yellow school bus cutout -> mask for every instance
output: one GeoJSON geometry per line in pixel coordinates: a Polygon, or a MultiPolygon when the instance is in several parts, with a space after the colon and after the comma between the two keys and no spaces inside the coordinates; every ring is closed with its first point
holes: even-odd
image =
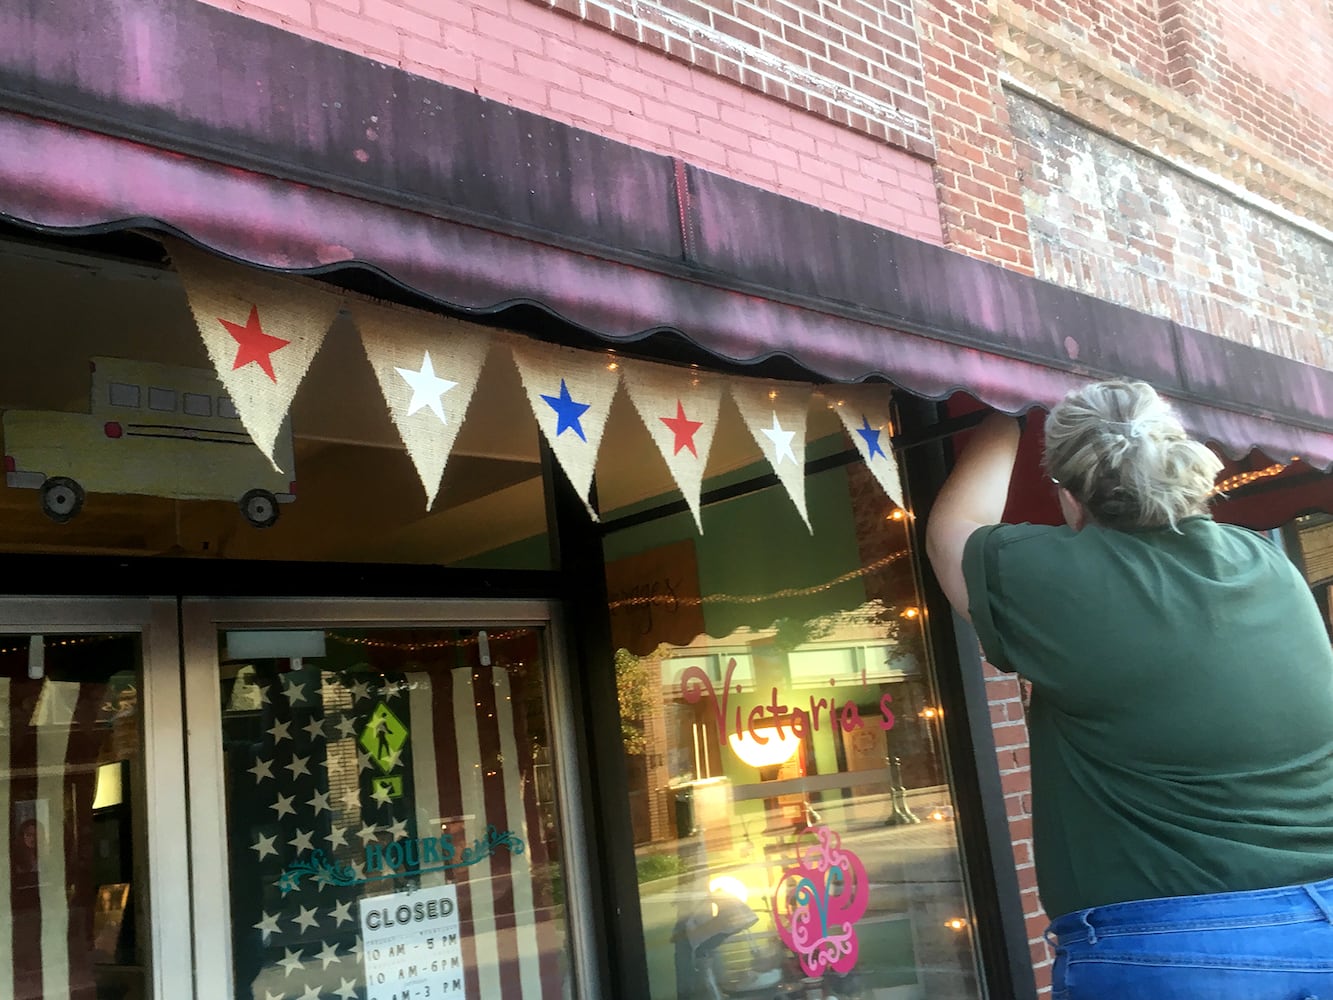
{"type": "Polygon", "coordinates": [[[80,511],[86,492],[236,501],[248,522],[261,528],[276,522],[280,504],[295,500],[294,464],[290,426],[284,422],[273,456],[284,472],[276,471],[245,430],[221,384],[211,371],[105,357],[93,359],[90,413],[10,410],[3,414],[4,465],[8,487],[38,489],[42,510],[55,521],[66,522],[80,511]]]}

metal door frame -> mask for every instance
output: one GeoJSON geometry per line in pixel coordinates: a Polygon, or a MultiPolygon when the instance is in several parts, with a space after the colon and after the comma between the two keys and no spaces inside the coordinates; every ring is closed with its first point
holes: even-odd
{"type": "MultiPolygon", "coordinates": [[[[544,647],[547,693],[566,886],[587,885],[588,847],[579,795],[578,743],[568,673],[564,662],[565,636],[558,605],[543,600],[392,600],[369,598],[260,600],[183,598],[181,604],[181,639],[187,756],[189,761],[189,853],[195,860],[216,859],[196,866],[192,880],[193,996],[198,1000],[233,1000],[231,927],[222,740],[217,631],[223,628],[454,626],[475,624],[532,625],[546,629],[544,647]]],[[[568,933],[577,996],[598,1000],[599,958],[592,936],[591,900],[572,892],[567,894],[568,933]]]]}
{"type": "Polygon", "coordinates": [[[0,598],[0,635],[65,633],[136,632],[141,636],[142,670],[140,696],[143,768],[135,808],[142,807],[146,847],[149,967],[146,985],[153,1000],[176,1000],[191,993],[193,977],[190,942],[189,855],[185,833],[187,826],[184,732],[179,723],[181,705],[180,654],[176,599],[20,598],[0,598]]]}

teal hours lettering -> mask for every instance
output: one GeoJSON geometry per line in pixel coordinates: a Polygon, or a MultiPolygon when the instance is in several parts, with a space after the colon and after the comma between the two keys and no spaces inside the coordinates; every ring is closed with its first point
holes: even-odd
{"type": "Polygon", "coordinates": [[[500,831],[492,825],[487,827],[485,834],[460,850],[456,848],[451,835],[422,838],[401,838],[385,844],[370,843],[365,846],[365,860],[361,872],[351,866],[330,858],[321,850],[311,851],[286,866],[276,882],[283,895],[299,888],[302,880],[308,877],[317,885],[347,886],[364,884],[405,876],[412,876],[473,866],[503,849],[516,856],[525,852],[524,840],[511,830],[500,831]]]}

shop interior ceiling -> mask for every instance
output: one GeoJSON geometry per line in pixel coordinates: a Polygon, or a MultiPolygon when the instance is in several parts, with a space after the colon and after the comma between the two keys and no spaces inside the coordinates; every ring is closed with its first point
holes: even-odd
{"type": "MultiPolygon", "coordinates": [[[[10,551],[78,550],[86,553],[222,555],[240,558],[293,558],[338,561],[424,561],[452,564],[542,533],[545,523],[537,428],[508,352],[491,351],[432,512],[425,512],[421,490],[351,322],[345,314],[335,323],[296,396],[291,412],[298,498],[271,530],[255,530],[238,518],[234,504],[133,496],[91,495],[77,519],[58,525],[39,515],[35,491],[0,486],[0,548],[10,551]]],[[[177,275],[163,268],[25,243],[0,243],[0,288],[5,289],[7,334],[0,345],[0,408],[89,412],[88,360],[100,354],[206,369],[210,366],[177,275]]],[[[596,482],[601,508],[607,514],[656,497],[679,498],[668,471],[623,391],[615,402],[600,453],[625,459],[599,462],[596,482]]],[[[726,475],[763,459],[729,400],[725,405],[708,466],[708,476],[726,475]]],[[[837,416],[815,403],[806,436],[811,440],[842,432],[837,416]]]]}

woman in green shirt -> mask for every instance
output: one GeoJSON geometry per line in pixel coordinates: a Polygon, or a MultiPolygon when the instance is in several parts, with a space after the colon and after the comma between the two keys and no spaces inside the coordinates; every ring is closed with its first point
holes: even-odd
{"type": "Polygon", "coordinates": [[[1039,888],[1057,946],[1055,999],[1128,998],[1224,1000],[1333,1000],[1333,651],[1306,581],[1274,543],[1245,529],[1215,523],[1207,513],[1220,460],[1186,433],[1164,402],[1147,384],[1115,381],[1088,385],[1056,405],[1046,423],[1045,463],[1067,525],[1000,525],[1019,439],[1018,421],[995,413],[982,422],[936,501],[927,525],[928,556],[952,605],[975,626],[988,661],[1033,683],[1028,719],[1032,747],[1034,838],[1039,888]]]}

